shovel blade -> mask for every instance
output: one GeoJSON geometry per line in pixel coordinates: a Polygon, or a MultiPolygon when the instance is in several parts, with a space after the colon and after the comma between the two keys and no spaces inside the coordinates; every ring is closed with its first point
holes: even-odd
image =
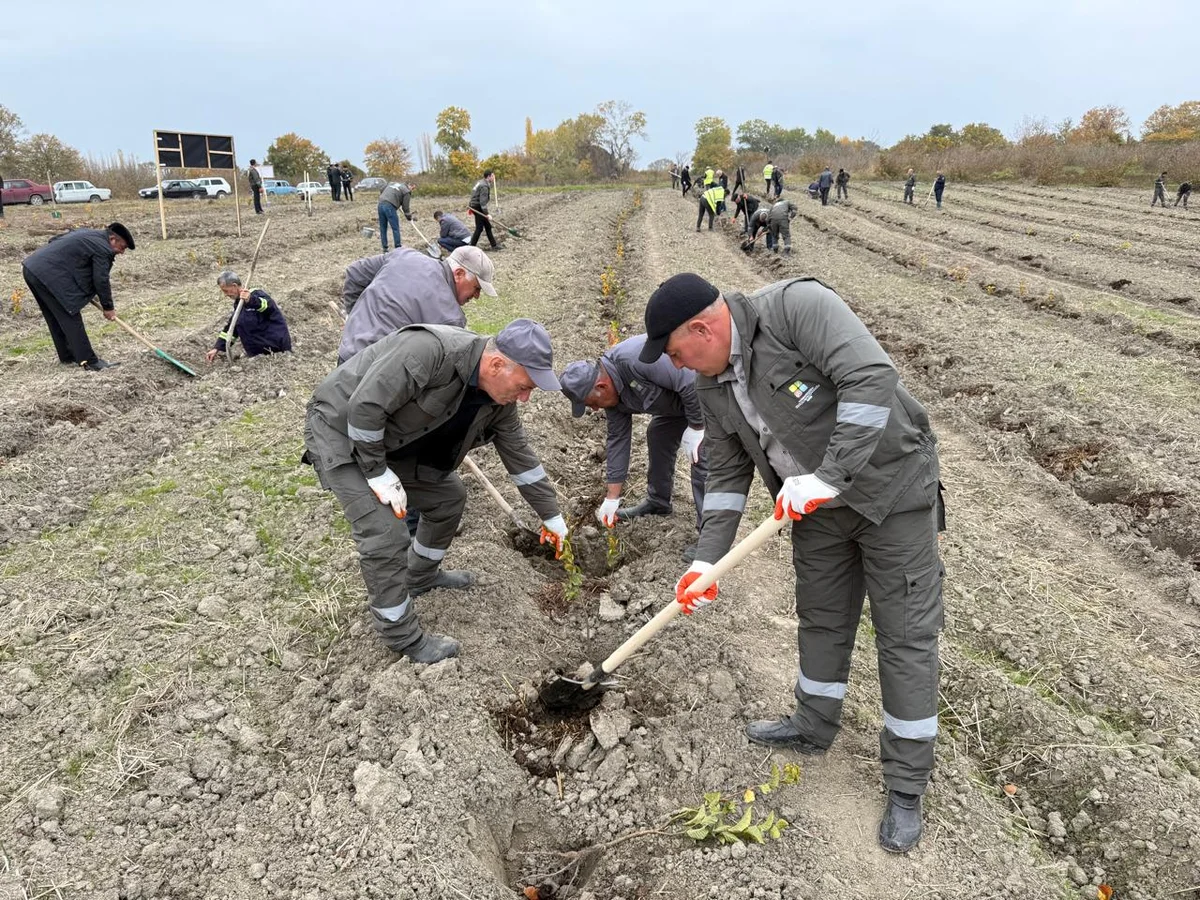
{"type": "Polygon", "coordinates": [[[173,365],[192,377],[198,377],[199,374],[183,363],[167,354],[160,349],[155,349],[155,355],[173,365]]]}
{"type": "Polygon", "coordinates": [[[564,717],[586,712],[595,707],[601,700],[605,689],[603,683],[595,682],[589,687],[589,681],[578,682],[556,676],[550,679],[539,691],[538,700],[543,709],[550,715],[564,717]]]}
{"type": "Polygon", "coordinates": [[[432,243],[428,243],[427,246],[426,251],[428,255],[435,259],[441,259],[441,252],[440,247],[432,243]]]}

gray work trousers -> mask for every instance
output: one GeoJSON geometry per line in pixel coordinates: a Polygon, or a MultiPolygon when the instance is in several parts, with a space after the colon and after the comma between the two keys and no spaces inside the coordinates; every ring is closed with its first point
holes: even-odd
{"type": "Polygon", "coordinates": [[[914,191],[914,186],[905,185],[904,192],[904,202],[911,204],[913,203],[914,191]]]}
{"type": "MultiPolygon", "coordinates": [[[[649,499],[660,505],[670,505],[674,486],[675,459],[679,451],[684,430],[689,426],[686,417],[653,416],[646,431],[648,455],[647,492],[649,499]]],[[[701,443],[699,464],[691,464],[689,459],[693,500],[695,504],[697,529],[701,518],[707,472],[703,442],[701,443]]]]}
{"type": "Polygon", "coordinates": [[[1161,203],[1162,208],[1166,208],[1166,202],[1164,190],[1161,186],[1155,186],[1153,199],[1151,205],[1153,208],[1156,203],[1161,203]]]}
{"type": "Polygon", "coordinates": [[[938,634],[943,625],[942,574],[937,542],[937,483],[915,490],[933,494],[930,507],[892,514],[877,526],[847,506],[820,510],[793,524],[792,533],[798,620],[799,667],[796,688],[797,708],[791,719],[803,734],[821,746],[828,746],[838,733],[855,639],[865,594],[869,594],[877,652],[883,711],[880,750],[884,779],[889,790],[923,794],[933,766],[938,720],[938,634]]]}
{"type": "Polygon", "coordinates": [[[391,649],[399,651],[418,641],[423,634],[409,591],[431,586],[456,532],[466,504],[467,493],[459,475],[425,467],[394,465],[393,470],[401,480],[411,506],[422,510],[416,534],[411,540],[405,520],[396,517],[390,505],[380,503],[356,463],[325,470],[315,467],[322,486],[333,492],[341,503],[360,556],[360,569],[367,589],[374,627],[391,649]]]}
{"type": "Polygon", "coordinates": [[[780,218],[770,218],[768,226],[769,244],[777,253],[780,247],[780,240],[782,236],[782,246],[786,251],[791,251],[791,241],[790,220],[787,216],[780,218]]]}
{"type": "Polygon", "coordinates": [[[839,183],[837,186],[837,199],[841,199],[844,198],[848,200],[848,185],[839,183]]]}

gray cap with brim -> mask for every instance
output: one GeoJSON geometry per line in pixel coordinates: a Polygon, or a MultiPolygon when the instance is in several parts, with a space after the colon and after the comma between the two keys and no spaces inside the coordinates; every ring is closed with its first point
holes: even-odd
{"type": "Polygon", "coordinates": [[[590,361],[576,361],[567,366],[559,378],[562,388],[562,393],[571,401],[572,409],[572,415],[577,418],[583,416],[586,411],[586,399],[593,389],[599,377],[600,367],[598,362],[590,361]]]}
{"type": "Polygon", "coordinates": [[[562,388],[552,368],[552,348],[549,334],[543,326],[529,319],[517,319],[504,328],[495,338],[497,349],[512,361],[524,367],[538,388],[545,391],[558,391],[562,388]]]}

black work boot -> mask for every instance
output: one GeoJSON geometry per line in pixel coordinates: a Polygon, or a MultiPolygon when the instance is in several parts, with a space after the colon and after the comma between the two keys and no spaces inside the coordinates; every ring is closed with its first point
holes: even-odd
{"type": "Polygon", "coordinates": [[[672,511],[671,505],[658,502],[648,498],[633,507],[619,508],[616,514],[616,518],[621,523],[635,518],[649,515],[654,516],[663,516],[670,515],[672,511]]]}
{"type": "Polygon", "coordinates": [[[816,743],[805,737],[795,725],[786,717],[775,720],[761,720],[750,723],[745,727],[745,733],[751,742],[762,745],[784,749],[791,749],[806,755],[817,755],[824,754],[828,748],[816,743]]]}
{"type": "Polygon", "coordinates": [[[88,361],[81,364],[82,368],[88,371],[100,371],[109,368],[115,367],[120,365],[120,363],[110,363],[99,358],[88,361]]]}
{"type": "Polygon", "coordinates": [[[879,827],[878,837],[880,846],[886,851],[894,853],[908,852],[915,847],[921,838],[923,827],[921,804],[921,796],[897,791],[889,791],[888,800],[884,815],[879,827]]]}
{"type": "Polygon", "coordinates": [[[443,570],[439,569],[434,579],[428,584],[418,587],[410,587],[409,596],[414,598],[437,588],[460,590],[469,588],[475,581],[474,574],[466,570],[443,570]]]}
{"type": "Polygon", "coordinates": [[[423,632],[420,638],[414,643],[402,648],[392,648],[415,663],[433,664],[448,658],[457,656],[461,648],[460,642],[450,637],[429,632],[423,632]]]}

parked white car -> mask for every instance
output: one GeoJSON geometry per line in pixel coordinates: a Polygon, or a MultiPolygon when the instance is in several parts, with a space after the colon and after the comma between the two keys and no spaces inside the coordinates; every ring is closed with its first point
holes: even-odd
{"type": "Polygon", "coordinates": [[[96,187],[87,181],[67,181],[53,184],[54,199],[58,203],[85,202],[98,202],[110,200],[112,193],[110,189],[96,187]]]}
{"type": "Polygon", "coordinates": [[[222,198],[232,194],[232,189],[228,182],[223,178],[219,177],[204,177],[193,179],[194,183],[203,186],[209,198],[222,198]]]}
{"type": "Polygon", "coordinates": [[[331,194],[329,184],[313,181],[308,182],[303,182],[297,185],[297,190],[303,200],[307,198],[309,194],[316,195],[322,193],[331,194]]]}

